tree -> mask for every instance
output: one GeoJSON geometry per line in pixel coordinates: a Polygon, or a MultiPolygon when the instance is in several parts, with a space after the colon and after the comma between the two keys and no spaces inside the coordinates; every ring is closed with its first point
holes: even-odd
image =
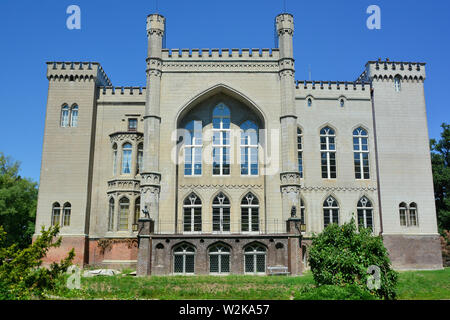
{"type": "Polygon", "coordinates": [[[21,248],[25,248],[31,241],[32,236],[34,232],[34,227],[36,211],[38,189],[36,183],[28,179],[24,179],[18,174],[19,170],[19,163],[6,156],[0,151],[0,224],[7,233],[6,240],[6,245],[16,244],[21,248]]]}
{"type": "Polygon", "coordinates": [[[395,299],[396,295],[395,288],[398,278],[398,274],[392,269],[387,251],[380,236],[373,236],[371,229],[361,227],[358,233],[354,219],[349,222],[341,226],[334,224],[328,225],[322,233],[313,236],[312,244],[309,249],[309,262],[315,283],[319,286],[328,285],[335,285],[344,288],[348,288],[348,286],[358,286],[361,291],[368,292],[377,297],[385,299],[395,299]],[[373,274],[369,268],[373,266],[379,269],[379,274],[373,274]]]}
{"type": "Polygon", "coordinates": [[[430,139],[431,149],[431,158],[433,174],[434,187],[437,216],[438,225],[440,233],[444,235],[444,230],[450,230],[450,198],[448,193],[450,189],[450,126],[449,124],[443,123],[441,126],[443,130],[441,133],[441,138],[438,142],[434,139],[430,139]]]}

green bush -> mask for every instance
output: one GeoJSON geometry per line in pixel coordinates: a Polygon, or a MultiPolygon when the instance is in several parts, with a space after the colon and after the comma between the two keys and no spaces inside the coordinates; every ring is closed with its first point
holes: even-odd
{"type": "Polygon", "coordinates": [[[21,299],[44,298],[46,293],[54,289],[71,264],[75,254],[73,249],[69,252],[68,256],[59,263],[52,263],[49,268],[41,268],[42,260],[50,248],[59,247],[61,243],[61,238],[54,240],[59,231],[59,226],[51,227],[47,230],[42,228],[41,235],[27,248],[20,250],[16,244],[8,247],[5,245],[6,239],[6,234],[0,225],[0,299],[21,299]]]}
{"type": "Polygon", "coordinates": [[[309,256],[308,260],[315,281],[318,286],[327,285],[336,285],[342,287],[349,285],[355,285],[362,289],[379,297],[385,299],[395,299],[396,295],[395,289],[398,278],[398,273],[393,270],[391,266],[387,251],[382,241],[381,237],[372,235],[371,229],[361,228],[358,232],[353,218],[350,222],[340,226],[336,224],[331,224],[327,226],[323,232],[318,235],[314,235],[309,251],[309,256]],[[368,273],[369,266],[376,266],[380,269],[379,280],[379,286],[373,286],[370,290],[368,283],[374,283],[373,280],[377,275],[368,273]]]}
{"type": "Polygon", "coordinates": [[[324,285],[316,287],[310,287],[304,288],[295,296],[294,300],[376,300],[377,296],[363,289],[357,285],[347,285],[343,286],[331,285],[324,285]]]}

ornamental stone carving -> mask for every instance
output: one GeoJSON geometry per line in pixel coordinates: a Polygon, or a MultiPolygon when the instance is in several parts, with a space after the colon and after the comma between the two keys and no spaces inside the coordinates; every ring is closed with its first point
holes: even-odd
{"type": "Polygon", "coordinates": [[[141,175],[141,185],[144,186],[148,185],[153,186],[160,185],[161,175],[160,173],[152,172],[142,172],[141,175]]]}
{"type": "Polygon", "coordinates": [[[140,190],[140,184],[139,180],[135,179],[114,179],[109,181],[108,182],[108,193],[117,192],[139,192],[140,190]]]}
{"type": "Polygon", "coordinates": [[[116,143],[120,144],[122,142],[127,141],[138,142],[142,142],[143,140],[143,133],[139,132],[116,132],[111,134],[110,135],[110,139],[111,143],[116,143]]]}
{"type": "Polygon", "coordinates": [[[300,173],[296,172],[285,172],[280,174],[281,183],[282,187],[284,185],[293,185],[300,186],[301,182],[300,173]]]}

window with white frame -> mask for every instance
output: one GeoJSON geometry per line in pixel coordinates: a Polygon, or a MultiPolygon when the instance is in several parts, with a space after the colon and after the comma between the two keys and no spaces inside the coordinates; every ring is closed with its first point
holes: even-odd
{"type": "Polygon", "coordinates": [[[321,158],[322,178],[327,179],[332,179],[336,178],[337,174],[336,157],[336,152],[335,131],[331,128],[327,126],[321,129],[320,134],[320,142],[321,158]]]}
{"type": "Polygon", "coordinates": [[[221,103],[215,107],[213,111],[213,175],[230,175],[230,150],[231,152],[230,137],[231,132],[230,123],[231,123],[230,116],[230,110],[225,104],[221,103]]]}
{"type": "Polygon", "coordinates": [[[339,207],[338,203],[334,197],[330,196],[324,201],[323,205],[324,221],[324,228],[326,228],[329,224],[336,223],[334,224],[339,224],[339,207]]]}
{"type": "Polygon", "coordinates": [[[71,210],[71,204],[68,202],[67,201],[64,205],[63,210],[63,221],[62,225],[65,226],[70,226],[71,210]]]}
{"type": "Polygon", "coordinates": [[[69,125],[69,106],[65,104],[62,108],[61,111],[61,127],[68,127],[69,125]]]}
{"type": "Polygon", "coordinates": [[[241,228],[242,232],[258,232],[260,228],[259,227],[259,203],[258,198],[251,193],[249,193],[241,200],[241,228]]]}
{"type": "Polygon", "coordinates": [[[185,128],[186,129],[185,133],[184,142],[185,140],[184,149],[184,154],[185,158],[184,167],[184,175],[189,176],[202,175],[202,129],[203,129],[201,120],[193,120],[188,123],[185,128]]]}
{"type": "Polygon", "coordinates": [[[417,207],[416,203],[411,203],[409,206],[409,225],[412,226],[417,226],[417,207]]]}
{"type": "Polygon", "coordinates": [[[57,202],[56,202],[52,205],[52,209],[51,224],[52,226],[59,225],[60,223],[61,208],[59,203],[57,202]]]}
{"type": "Polygon", "coordinates": [[[257,244],[247,246],[244,250],[245,273],[250,273],[257,274],[266,273],[266,248],[261,245],[257,244]]]}
{"type": "Polygon", "coordinates": [[[193,274],[195,271],[195,251],[194,247],[188,244],[183,244],[178,246],[174,250],[173,254],[174,268],[174,273],[181,274],[193,274]]]}
{"type": "Polygon", "coordinates": [[[364,196],[358,201],[357,206],[357,213],[358,225],[359,227],[368,228],[372,230],[373,230],[373,208],[372,203],[368,198],[364,196]]]}
{"type": "Polygon", "coordinates": [[[184,214],[183,221],[183,232],[202,232],[202,203],[200,198],[196,194],[192,193],[187,197],[185,199],[183,205],[183,210],[184,214]]]}
{"type": "Polygon", "coordinates": [[[128,198],[124,197],[119,200],[119,209],[118,230],[121,231],[127,231],[128,229],[128,220],[130,209],[130,202],[128,198]]]}
{"type": "Polygon", "coordinates": [[[399,205],[399,209],[400,225],[403,226],[407,226],[407,207],[406,203],[402,203],[399,205]]]}
{"type": "Polygon", "coordinates": [[[370,179],[369,155],[368,138],[368,134],[366,130],[360,127],[353,131],[353,143],[354,157],[355,179],[370,179]]]}
{"type": "Polygon", "coordinates": [[[219,193],[214,199],[212,204],[213,214],[212,218],[213,226],[213,232],[230,232],[230,201],[223,193],[219,193]]]}
{"type": "Polygon", "coordinates": [[[228,274],[230,271],[230,248],[226,246],[221,244],[217,244],[212,247],[209,251],[210,269],[210,273],[215,274],[228,274]]]}
{"type": "Polygon", "coordinates": [[[301,178],[303,178],[303,145],[302,136],[303,138],[302,130],[299,128],[297,128],[297,150],[298,164],[298,168],[300,175],[301,178]]]}
{"type": "Polygon", "coordinates": [[[77,127],[78,121],[78,112],[79,108],[76,104],[71,107],[70,125],[72,127],[77,127]]]}
{"type": "Polygon", "coordinates": [[[399,206],[400,225],[409,227],[412,226],[416,226],[418,225],[418,221],[417,204],[414,202],[410,203],[409,206],[406,203],[402,202],[399,206]]]}
{"type": "Polygon", "coordinates": [[[129,174],[131,173],[132,161],[132,145],[129,143],[124,143],[122,149],[122,174],[129,174]]]}
{"type": "Polygon", "coordinates": [[[108,231],[113,231],[114,227],[114,223],[115,207],[115,201],[113,197],[112,196],[109,200],[109,204],[108,221],[108,231]]]}
{"type": "Polygon", "coordinates": [[[240,147],[241,157],[241,175],[258,175],[258,126],[252,121],[249,120],[244,122],[241,126],[241,143],[240,147]]]}

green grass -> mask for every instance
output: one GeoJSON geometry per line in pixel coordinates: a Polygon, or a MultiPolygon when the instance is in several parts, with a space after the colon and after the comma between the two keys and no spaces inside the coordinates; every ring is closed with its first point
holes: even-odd
{"type": "MultiPolygon", "coordinates": [[[[305,289],[314,285],[312,274],[308,272],[302,277],[252,276],[226,276],[222,277],[212,276],[157,276],[138,278],[131,276],[117,276],[111,277],[101,276],[89,278],[83,278],[81,284],[81,290],[75,290],[61,289],[56,295],[62,298],[71,299],[204,299],[231,299],[244,300],[248,299],[257,300],[261,299],[272,300],[289,300],[298,297],[298,293],[305,289]]],[[[434,271],[423,271],[401,272],[397,289],[399,299],[450,299],[450,267],[444,270],[434,271]]]]}

